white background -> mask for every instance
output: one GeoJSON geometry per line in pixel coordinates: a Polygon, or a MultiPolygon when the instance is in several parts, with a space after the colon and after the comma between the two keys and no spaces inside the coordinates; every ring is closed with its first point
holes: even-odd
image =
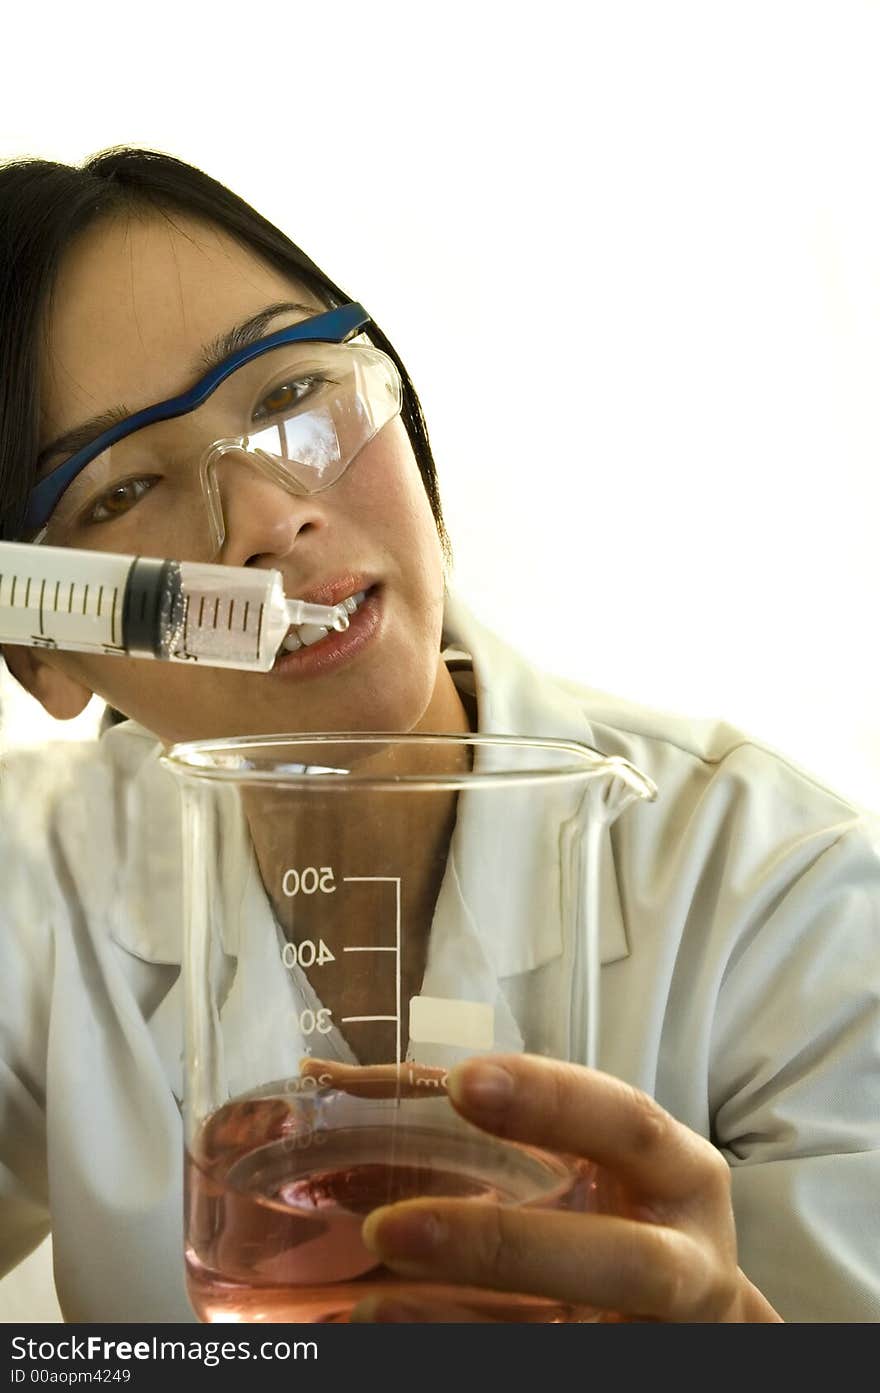
{"type": "MultiPolygon", "coordinates": [[[[880,202],[876,157],[880,116],[880,8],[863,0],[695,0],[511,3],[288,3],[215,7],[78,5],[39,22],[7,14],[0,157],[28,154],[74,162],[112,144],[147,144],[197,164],[255,204],[373,313],[403,355],[422,398],[437,458],[460,589],[481,617],[549,669],[651,705],[725,718],[785,752],[855,800],[880,809],[880,667],[877,654],[880,300],[880,202]]],[[[70,727],[58,727],[3,681],[1,747],[94,730],[99,705],[70,727]]]]}

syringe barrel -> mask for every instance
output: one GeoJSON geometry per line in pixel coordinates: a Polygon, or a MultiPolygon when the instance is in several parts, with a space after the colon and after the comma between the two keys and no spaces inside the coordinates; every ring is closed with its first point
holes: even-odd
{"type": "Polygon", "coordinates": [[[165,650],[159,655],[173,661],[201,661],[211,666],[266,671],[272,667],[289,624],[281,573],[273,570],[185,562],[179,564],[179,592],[165,632],[165,650]]]}
{"type": "Polygon", "coordinates": [[[0,642],[27,646],[104,653],[123,653],[123,609],[128,578],[134,557],[7,542],[0,542],[0,642]]]}
{"type": "Polygon", "coordinates": [[[172,561],[0,541],[0,643],[182,662],[202,662],[208,666],[264,671],[271,669],[289,622],[280,571],[172,561]]]}

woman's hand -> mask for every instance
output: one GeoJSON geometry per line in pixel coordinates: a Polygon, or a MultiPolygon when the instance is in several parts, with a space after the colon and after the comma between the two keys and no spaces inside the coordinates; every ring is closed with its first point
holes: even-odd
{"type": "MultiPolygon", "coordinates": [[[[682,1322],[775,1322],[781,1319],[738,1267],[728,1166],[711,1143],[675,1120],[650,1097],[599,1071],[526,1055],[467,1060],[448,1074],[448,1094],[460,1115],[497,1136],[596,1161],[606,1179],[601,1212],[580,1213],[432,1198],[402,1202],[373,1211],[363,1225],[363,1239],[383,1263],[402,1275],[451,1284],[529,1294],[613,1314],[610,1318],[682,1322]]],[[[372,1296],[353,1311],[352,1320],[456,1322],[481,1320],[471,1309],[420,1304],[416,1287],[406,1302],[372,1296]]]]}

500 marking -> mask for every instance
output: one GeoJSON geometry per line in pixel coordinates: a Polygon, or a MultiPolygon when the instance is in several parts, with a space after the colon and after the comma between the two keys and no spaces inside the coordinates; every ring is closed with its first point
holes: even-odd
{"type": "Polygon", "coordinates": [[[333,867],[305,867],[301,871],[290,867],[282,878],[282,892],[287,898],[292,898],[299,894],[309,895],[319,892],[327,894],[336,892],[333,867]]]}

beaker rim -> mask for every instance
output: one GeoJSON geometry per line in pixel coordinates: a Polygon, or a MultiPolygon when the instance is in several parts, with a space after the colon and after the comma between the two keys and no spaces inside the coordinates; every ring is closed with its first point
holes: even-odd
{"type": "Polygon", "coordinates": [[[276,733],[258,735],[214,738],[174,743],[160,758],[160,763],[179,779],[225,783],[272,785],[291,789],[320,787],[322,792],[350,788],[381,791],[449,789],[586,782],[604,776],[621,778],[638,797],[651,802],[657,797],[657,787],[647,775],[621,756],[608,756],[585,743],[562,738],[500,734],[407,733],[382,731],[348,732],[329,731],[276,733]],[[531,751],[549,761],[552,752],[560,758],[558,763],[526,768],[494,768],[452,772],[363,774],[354,769],[339,768],[316,759],[315,764],[291,763],[254,768],[246,763],[248,750],[265,759],[273,748],[314,746],[317,750],[331,743],[340,746],[360,746],[380,743],[407,746],[460,746],[531,751]]]}

